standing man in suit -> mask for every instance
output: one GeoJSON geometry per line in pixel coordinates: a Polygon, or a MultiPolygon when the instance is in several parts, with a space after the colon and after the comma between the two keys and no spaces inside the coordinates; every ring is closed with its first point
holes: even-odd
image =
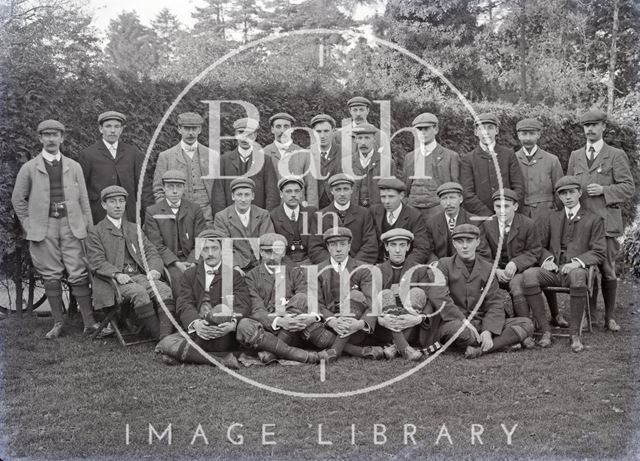
{"type": "Polygon", "coordinates": [[[496,115],[491,113],[477,115],[475,123],[475,134],[479,141],[479,145],[473,150],[462,158],[460,180],[464,190],[465,209],[470,212],[479,216],[493,216],[492,194],[499,189],[498,174],[502,177],[502,188],[508,188],[516,192],[520,203],[524,198],[524,181],[518,161],[512,149],[507,147],[496,144],[496,137],[499,132],[499,121],[496,115]],[[497,170],[493,160],[497,160],[499,171],[497,170]]]}
{"type": "Polygon", "coordinates": [[[142,169],[144,155],[135,146],[118,141],[126,123],[126,116],[116,111],[107,111],[98,116],[99,129],[103,138],[82,151],[79,156],[79,162],[82,167],[87,186],[93,219],[95,225],[107,215],[101,201],[101,191],[108,186],[115,185],[123,187],[127,192],[126,218],[132,223],[136,223],[136,202],[139,184],[142,178],[141,205],[142,214],[146,207],[154,203],[152,190],[148,182],[143,180],[145,173],[142,169]]]}
{"type": "Polygon", "coordinates": [[[539,346],[548,348],[551,344],[550,326],[547,320],[541,288],[548,286],[568,286],[570,290],[570,308],[571,312],[570,325],[571,348],[575,353],[584,350],[580,336],[581,324],[588,295],[587,286],[588,271],[587,266],[601,264],[606,255],[606,247],[603,218],[580,205],[580,198],[582,194],[580,177],[566,175],[557,182],[555,188],[564,206],[563,210],[551,213],[542,229],[543,261],[541,267],[533,267],[526,270],[523,278],[524,292],[537,324],[543,334],[539,346]]]}
{"type": "Polygon", "coordinates": [[[351,201],[354,181],[351,177],[342,172],[330,178],[329,182],[334,200],[332,204],[322,210],[319,219],[321,232],[315,233],[310,239],[311,248],[309,253],[314,264],[318,264],[328,259],[329,253],[320,235],[330,229],[336,227],[345,227],[349,229],[352,235],[349,243],[350,254],[352,258],[366,263],[373,264],[378,260],[378,242],[373,220],[370,210],[359,206],[351,201]]]}
{"type": "MultiPolygon", "coordinates": [[[[620,327],[614,318],[617,290],[617,279],[615,263],[619,250],[618,238],[623,232],[623,223],[621,206],[631,198],[635,190],[635,186],[627,156],[624,151],[606,144],[603,139],[603,134],[606,127],[606,114],[599,110],[592,110],[583,114],[580,118],[587,142],[586,146],[571,153],[567,171],[567,175],[574,175],[579,179],[582,190],[581,203],[594,212],[604,218],[606,242],[606,256],[599,266],[602,277],[601,283],[605,309],[604,327],[611,331],[619,331],[620,327]]],[[[594,289],[593,306],[595,308],[598,290],[594,289]]]]}
{"type": "Polygon", "coordinates": [[[316,172],[320,171],[317,179],[318,199],[318,208],[323,209],[330,205],[333,199],[328,181],[334,175],[342,172],[342,154],[339,142],[334,141],[336,122],[332,117],[326,114],[318,114],[311,119],[310,124],[315,133],[311,143],[311,152],[312,160],[319,158],[319,162],[320,168],[316,168],[316,172]]]}
{"type": "MultiPolygon", "coordinates": [[[[255,183],[254,192],[255,196],[254,204],[262,209],[271,210],[279,205],[279,196],[277,186],[277,175],[273,163],[265,154],[263,149],[256,143],[258,124],[255,119],[243,118],[234,122],[233,126],[238,144],[234,150],[224,153],[221,159],[221,175],[227,177],[244,177],[249,178],[255,183]]],[[[224,195],[226,207],[231,206],[233,202],[231,186],[233,179],[225,179],[224,195]]]]}
{"type": "Polygon", "coordinates": [[[165,198],[162,177],[167,170],[178,170],[184,173],[186,180],[184,188],[184,197],[199,206],[206,221],[210,226],[213,222],[213,215],[226,206],[223,202],[224,192],[222,179],[205,179],[210,173],[210,162],[214,162],[214,169],[219,163],[219,154],[199,143],[198,138],[201,132],[204,121],[200,115],[192,112],[187,112],[179,115],[177,119],[181,140],[178,144],[159,154],[154,174],[153,189],[156,202],[160,202],[165,198]],[[212,201],[217,198],[217,202],[212,201]]]}
{"type": "Polygon", "coordinates": [[[64,307],[61,282],[66,272],[71,291],[77,301],[83,320],[85,334],[92,335],[98,327],[93,315],[90,284],[84,244],[88,231],[93,227],[88,195],[81,167],[77,162],[63,155],[59,149],[64,140],[65,126],[57,120],[45,120],[38,125],[37,130],[43,149],[36,157],[23,165],[18,173],[12,195],[12,205],[29,242],[29,250],[34,267],[43,280],[45,292],[54,321],[54,327],[45,335],[46,339],[55,339],[64,332],[64,307]]]}
{"type": "Polygon", "coordinates": [[[179,280],[184,272],[196,263],[195,250],[195,238],[206,226],[202,207],[184,198],[185,187],[187,180],[185,173],[179,170],[168,170],[162,175],[163,197],[158,203],[147,208],[144,227],[146,235],[156,248],[171,276],[171,283],[174,299],[177,299],[178,293],[179,280]]]}
{"type": "Polygon", "coordinates": [[[274,136],[274,142],[264,147],[264,154],[272,160],[278,180],[285,176],[295,175],[303,178],[304,182],[302,205],[308,206],[318,207],[318,188],[317,179],[313,176],[311,168],[311,156],[310,152],[295,144],[293,142],[290,136],[292,125],[295,121],[294,117],[286,113],[278,113],[269,118],[269,122],[271,127],[271,131],[274,136]]]}
{"type": "MultiPolygon", "coordinates": [[[[381,178],[378,183],[379,192],[382,204],[374,205],[371,210],[377,234],[380,236],[393,229],[406,229],[412,233],[411,243],[406,259],[412,264],[424,264],[430,259],[431,253],[424,218],[418,210],[402,203],[405,196],[406,186],[404,182],[397,178],[381,178]]],[[[382,262],[387,259],[385,243],[381,241],[379,247],[378,262],[382,262]]]]}
{"type": "Polygon", "coordinates": [[[232,194],[233,205],[229,206],[215,215],[213,229],[218,236],[228,238],[235,238],[240,239],[233,242],[233,255],[234,269],[238,270],[244,275],[256,265],[257,260],[252,243],[249,239],[258,239],[261,235],[274,231],[269,212],[253,204],[255,196],[255,183],[251,178],[241,177],[233,180],[230,187],[232,194]]]}
{"type": "MultiPolygon", "coordinates": [[[[479,226],[481,221],[461,207],[463,200],[463,188],[459,183],[453,182],[447,182],[438,187],[436,194],[440,200],[442,211],[432,217],[426,222],[427,236],[429,247],[431,251],[428,262],[431,263],[445,257],[455,256],[455,251],[451,235],[455,227],[462,224],[471,224],[479,226]]],[[[489,260],[491,259],[491,252],[486,240],[485,236],[481,229],[479,246],[476,251],[477,255],[489,260]]]]}
{"type": "Polygon", "coordinates": [[[309,240],[312,233],[317,232],[317,209],[300,205],[304,183],[300,176],[288,176],[280,179],[278,183],[282,204],[270,212],[271,218],[276,233],[282,235],[288,243],[285,254],[282,259],[282,263],[288,267],[298,267],[310,264],[309,247],[309,240]]]}
{"type": "MultiPolygon", "coordinates": [[[[342,126],[336,132],[335,137],[337,142],[346,149],[342,152],[345,154],[348,152],[356,152],[356,143],[354,130],[355,128],[368,123],[368,117],[372,103],[368,98],[357,96],[350,99],[347,103],[348,109],[351,117],[343,120],[342,126]]],[[[375,149],[382,147],[380,130],[375,129],[374,137],[375,145],[375,149]]]]}
{"type": "Polygon", "coordinates": [[[446,341],[462,329],[454,344],[466,347],[465,357],[472,359],[487,353],[497,351],[506,347],[523,342],[534,333],[533,322],[527,317],[505,318],[504,299],[499,290],[497,281],[493,280],[487,288],[492,269],[492,263],[482,258],[476,258],[476,249],[479,244],[480,229],[468,223],[455,227],[452,236],[457,255],[440,259],[438,266],[446,280],[453,303],[453,307],[447,305],[441,310],[440,342],[446,341]],[[480,305],[478,305],[481,295],[487,289],[486,296],[480,305]],[[468,319],[475,309],[473,319],[468,319]]]}
{"type": "Polygon", "coordinates": [[[427,219],[443,211],[436,193],[438,187],[447,182],[459,182],[460,172],[460,157],[458,153],[444,147],[437,142],[435,138],[438,132],[438,118],[432,113],[422,113],[413,120],[412,125],[417,132],[419,148],[405,155],[403,174],[403,180],[407,187],[407,204],[418,209],[427,219]]]}
{"type": "MultiPolygon", "coordinates": [[[[491,250],[491,260],[499,259],[496,274],[500,288],[507,289],[511,295],[514,315],[518,317],[529,317],[529,308],[523,292],[523,271],[538,264],[542,249],[538,235],[535,228],[536,224],[529,218],[516,212],[519,206],[515,192],[509,189],[504,189],[493,194],[495,215],[489,220],[482,224],[487,241],[491,250]],[[502,244],[500,252],[497,251],[502,237],[502,244]]],[[[534,342],[530,337],[523,344],[529,348],[534,346],[534,342]]]]}

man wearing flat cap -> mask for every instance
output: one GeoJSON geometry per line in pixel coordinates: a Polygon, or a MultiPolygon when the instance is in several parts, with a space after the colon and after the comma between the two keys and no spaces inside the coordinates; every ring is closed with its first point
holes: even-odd
{"type": "MultiPolygon", "coordinates": [[[[368,124],[368,117],[372,103],[369,99],[360,96],[356,96],[347,101],[347,106],[350,114],[350,118],[343,119],[341,125],[335,133],[335,141],[345,148],[343,155],[356,151],[355,135],[352,129],[364,124],[368,124]]],[[[376,149],[381,146],[380,130],[375,129],[374,138],[376,149]]]]}
{"type": "MultiPolygon", "coordinates": [[[[243,118],[235,121],[233,125],[235,136],[237,140],[237,147],[231,151],[224,153],[221,159],[221,174],[226,177],[241,177],[250,178],[254,183],[254,205],[269,211],[278,206],[280,202],[277,186],[277,175],[273,162],[268,158],[260,145],[256,142],[258,126],[258,122],[250,118],[243,118]]],[[[234,203],[231,187],[233,179],[229,178],[225,180],[224,194],[226,208],[234,203]]]]}
{"type": "MultiPolygon", "coordinates": [[[[425,221],[419,211],[411,206],[403,203],[405,196],[406,186],[404,182],[394,177],[379,179],[378,185],[381,204],[375,205],[371,208],[377,235],[381,235],[393,229],[405,229],[413,234],[411,247],[406,257],[409,262],[417,264],[424,264],[430,259],[431,253],[428,241],[425,221]]],[[[378,262],[384,262],[387,258],[384,243],[380,241],[378,258],[378,262]]]]}
{"type": "Polygon", "coordinates": [[[321,235],[329,229],[336,227],[344,227],[349,229],[352,234],[350,245],[350,256],[358,261],[373,264],[378,260],[378,243],[373,218],[370,211],[351,201],[354,181],[348,174],[340,173],[331,177],[329,182],[334,200],[332,204],[320,211],[318,232],[311,232],[310,243],[311,247],[309,253],[314,264],[318,264],[328,259],[329,255],[321,235]]]}
{"type": "MultiPolygon", "coordinates": [[[[429,263],[434,262],[444,257],[455,256],[455,251],[451,236],[454,228],[459,225],[464,224],[470,224],[479,225],[482,221],[475,219],[477,217],[460,206],[463,202],[463,188],[459,183],[453,182],[447,182],[439,186],[436,190],[436,194],[440,201],[441,211],[427,220],[426,225],[428,244],[430,250],[429,263]]],[[[487,259],[491,259],[491,252],[486,240],[484,233],[481,228],[480,243],[477,249],[477,255],[487,259]]]]}
{"type": "Polygon", "coordinates": [[[301,349],[304,342],[301,335],[305,328],[321,321],[320,315],[307,313],[307,296],[308,298],[306,275],[302,269],[287,267],[281,265],[288,243],[284,236],[272,233],[260,236],[260,264],[248,273],[246,279],[251,298],[251,312],[248,318],[241,319],[238,326],[238,338],[244,345],[260,351],[259,356],[263,363],[269,363],[279,358],[298,361],[304,363],[319,363],[318,354],[301,349]]]}
{"type": "Polygon", "coordinates": [[[455,308],[447,305],[441,310],[441,324],[439,329],[440,343],[445,342],[462,329],[461,333],[455,341],[453,345],[465,347],[465,357],[471,359],[523,342],[534,333],[533,322],[527,317],[506,318],[503,304],[505,300],[498,288],[497,278],[490,282],[493,263],[482,258],[476,257],[476,250],[479,244],[480,229],[472,224],[464,224],[455,227],[452,236],[457,255],[440,259],[438,266],[445,278],[455,308]],[[486,290],[486,296],[479,306],[480,297],[486,290]]]}
{"type": "Polygon", "coordinates": [[[317,208],[301,205],[304,183],[303,179],[299,176],[285,176],[278,181],[282,203],[270,213],[275,232],[282,235],[288,242],[285,254],[282,259],[282,263],[289,267],[299,267],[310,263],[309,251],[310,247],[309,241],[311,234],[317,232],[317,208]]]}
{"type": "Polygon", "coordinates": [[[226,207],[224,200],[224,182],[220,179],[214,179],[204,178],[210,175],[210,162],[212,162],[215,169],[219,164],[219,153],[212,150],[198,142],[198,137],[201,133],[204,120],[199,114],[191,112],[179,114],[177,118],[178,129],[181,139],[179,143],[159,154],[154,174],[153,189],[156,202],[161,202],[165,196],[162,176],[169,170],[179,170],[185,175],[184,192],[184,197],[199,206],[206,221],[210,226],[213,222],[213,215],[218,211],[226,207]]]}
{"type": "MultiPolygon", "coordinates": [[[[599,110],[589,110],[579,118],[586,137],[586,146],[572,152],[569,159],[567,174],[576,176],[580,181],[582,190],[581,203],[586,207],[604,218],[606,242],[606,258],[600,263],[601,284],[605,308],[604,326],[611,331],[618,331],[620,328],[614,318],[617,293],[617,278],[615,264],[619,250],[618,237],[623,234],[624,226],[621,206],[630,199],[635,191],[635,186],[628,159],[625,152],[604,142],[603,135],[606,125],[606,114],[599,110]]],[[[597,299],[597,288],[595,286],[593,300],[597,299]]],[[[594,301],[591,306],[597,306],[594,301]]]]}
{"type": "Polygon", "coordinates": [[[523,146],[516,153],[523,175],[525,191],[524,198],[520,212],[534,220],[538,224],[542,222],[546,215],[557,209],[554,191],[554,185],[564,174],[558,157],[542,149],[538,145],[543,125],[535,118],[526,118],[518,122],[516,126],[517,136],[523,146]]]}
{"type": "Polygon", "coordinates": [[[407,204],[417,208],[428,219],[432,216],[442,211],[436,191],[439,186],[447,182],[458,182],[460,175],[460,157],[458,153],[444,147],[435,140],[438,130],[438,118],[433,114],[427,112],[418,115],[411,123],[417,134],[415,151],[405,154],[403,174],[403,180],[407,187],[407,204]]]}
{"type": "Polygon", "coordinates": [[[421,349],[433,345],[438,326],[432,319],[439,320],[439,316],[433,314],[452,302],[449,296],[447,287],[442,276],[439,283],[434,269],[425,265],[417,265],[406,257],[414,241],[414,235],[406,229],[394,228],[383,233],[381,239],[390,258],[377,266],[381,270],[383,289],[379,295],[381,303],[381,313],[373,336],[383,344],[393,343],[384,349],[386,358],[390,359],[399,354],[407,360],[419,360],[422,356],[421,349]],[[410,343],[418,348],[412,347],[410,343]]]}
{"type": "Polygon", "coordinates": [[[169,272],[171,279],[171,285],[175,299],[177,298],[179,280],[184,271],[196,263],[195,252],[195,238],[207,226],[201,207],[184,197],[185,187],[187,180],[185,173],[180,170],[167,170],[162,176],[163,198],[157,203],[147,208],[144,226],[144,230],[149,239],[153,243],[169,272]]]}
{"type": "Polygon", "coordinates": [[[318,207],[318,187],[317,180],[313,175],[311,171],[311,152],[295,144],[291,138],[292,131],[292,127],[295,122],[294,117],[287,113],[278,113],[269,118],[271,130],[275,140],[264,148],[265,155],[271,159],[278,179],[279,180],[284,176],[296,175],[302,177],[304,181],[303,190],[303,197],[302,204],[306,206],[318,207]]]}
{"type": "MultiPolygon", "coordinates": [[[[79,162],[82,167],[88,190],[94,225],[106,216],[105,210],[102,205],[100,194],[102,190],[111,185],[117,185],[122,187],[128,192],[126,211],[126,219],[133,223],[137,222],[136,209],[136,201],[139,186],[146,173],[141,169],[145,157],[140,150],[134,146],[120,141],[120,137],[126,123],[126,117],[122,114],[113,110],[99,114],[98,118],[99,128],[102,138],[82,151],[79,156],[79,162]]],[[[142,200],[141,208],[142,212],[140,218],[144,217],[145,208],[154,203],[152,188],[148,182],[143,180],[141,196],[142,200]]]]}
{"type": "Polygon", "coordinates": [[[64,140],[65,126],[56,120],[46,120],[39,124],[37,130],[43,149],[36,157],[23,165],[18,173],[12,195],[12,205],[29,242],[29,250],[34,267],[43,280],[45,292],[54,320],[54,326],[46,335],[47,339],[57,338],[63,333],[64,321],[64,309],[61,280],[65,277],[77,302],[82,315],[85,333],[93,334],[98,325],[93,316],[89,276],[83,242],[93,225],[87,190],[80,165],[75,161],[63,155],[59,149],[64,140]]]}
{"type": "Polygon", "coordinates": [[[524,181],[518,160],[511,148],[496,144],[496,136],[498,135],[500,122],[495,114],[485,113],[477,116],[475,122],[475,134],[479,141],[479,145],[474,150],[462,157],[460,179],[464,192],[464,207],[470,212],[479,216],[489,216],[493,215],[492,195],[499,189],[498,174],[502,179],[502,187],[512,189],[516,194],[520,203],[524,197],[524,181]],[[497,161],[497,169],[494,161],[497,161]]]}
{"type": "MultiPolygon", "coordinates": [[[[519,206],[515,192],[509,189],[498,190],[493,195],[495,215],[489,220],[483,222],[482,227],[491,251],[491,263],[498,259],[498,267],[496,271],[496,276],[500,288],[508,290],[511,296],[513,308],[513,314],[518,317],[528,317],[529,310],[522,286],[522,273],[527,269],[538,265],[542,249],[534,221],[520,213],[516,213],[519,206]]],[[[528,347],[534,347],[533,339],[527,338],[524,344],[528,347]]]]}
{"type": "Polygon", "coordinates": [[[149,336],[155,339],[161,339],[171,333],[172,325],[164,310],[159,306],[156,313],[152,299],[157,299],[153,287],[157,289],[162,301],[170,313],[175,313],[175,301],[170,287],[160,280],[164,267],[163,262],[156,249],[144,233],[140,234],[142,241],[141,247],[137,225],[124,219],[127,203],[127,192],[122,186],[106,186],[101,193],[101,202],[106,212],[106,217],[94,226],[87,239],[87,246],[90,267],[95,275],[93,281],[93,293],[95,309],[103,309],[113,306],[116,302],[116,293],[112,284],[116,284],[123,299],[132,303],[136,316],[149,336]],[[148,265],[149,271],[145,267],[144,260],[148,265]]]}
{"type": "Polygon", "coordinates": [[[250,239],[258,239],[261,235],[274,231],[269,212],[253,204],[255,197],[255,183],[251,178],[241,177],[233,180],[230,186],[233,204],[215,215],[213,229],[221,237],[238,239],[233,241],[233,267],[239,270],[244,274],[253,268],[257,264],[256,252],[250,239]]]}
{"type": "Polygon", "coordinates": [[[335,174],[342,172],[342,153],[339,142],[334,140],[336,122],[332,117],[326,114],[318,114],[311,119],[310,125],[315,134],[311,143],[311,151],[312,159],[319,168],[316,168],[316,175],[319,170],[319,177],[317,178],[318,198],[318,208],[321,209],[330,205],[333,200],[328,181],[335,174]]]}
{"type": "Polygon", "coordinates": [[[588,266],[601,264],[606,255],[605,226],[603,218],[580,203],[580,198],[584,193],[581,188],[581,178],[574,176],[565,176],[556,183],[555,190],[563,204],[563,209],[550,214],[541,229],[542,254],[541,259],[541,267],[533,267],[526,270],[523,276],[523,290],[537,324],[543,334],[539,342],[540,347],[549,347],[551,343],[550,325],[547,320],[541,288],[548,286],[568,286],[570,290],[570,325],[571,349],[576,353],[584,349],[580,338],[581,326],[588,294],[588,266]]]}

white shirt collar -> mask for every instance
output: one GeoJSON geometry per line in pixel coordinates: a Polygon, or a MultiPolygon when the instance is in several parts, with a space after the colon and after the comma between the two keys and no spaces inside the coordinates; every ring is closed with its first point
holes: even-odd
{"type": "Polygon", "coordinates": [[[347,211],[350,206],[350,202],[343,206],[344,205],[339,205],[338,203],[334,201],[334,205],[337,210],[342,211],[347,211]]]}
{"type": "Polygon", "coordinates": [[[431,154],[435,149],[437,146],[437,142],[438,141],[434,140],[433,141],[425,145],[426,144],[421,144],[420,148],[422,155],[427,156],[431,154]]]}
{"type": "Polygon", "coordinates": [[[167,203],[170,208],[179,208],[181,204],[181,200],[176,204],[172,204],[167,198],[167,203]]]}
{"type": "Polygon", "coordinates": [[[593,147],[595,151],[594,159],[598,155],[602,148],[604,144],[604,143],[603,139],[601,139],[594,143],[591,143],[587,142],[586,152],[588,153],[591,146],[593,146],[593,147]]]}
{"type": "MultiPolygon", "coordinates": [[[[330,260],[330,262],[333,268],[338,272],[338,262],[336,261],[331,257],[330,260]]],[[[345,269],[349,259],[349,256],[347,256],[347,257],[344,261],[340,263],[340,267],[344,269],[344,267],[345,269]]]]}
{"type": "Polygon", "coordinates": [[[525,155],[525,156],[530,157],[534,155],[537,151],[539,146],[535,145],[534,146],[531,150],[532,151],[528,151],[525,146],[522,146],[522,149],[525,155]]]}
{"type": "Polygon", "coordinates": [[[447,222],[448,223],[450,219],[453,219],[455,223],[456,221],[457,223],[457,219],[459,215],[459,209],[455,216],[451,217],[445,213],[445,218],[447,222]]]}
{"type": "Polygon", "coordinates": [[[488,145],[480,144],[481,149],[486,152],[490,153],[491,152],[495,152],[495,149],[496,143],[494,142],[488,145]]]}
{"type": "Polygon", "coordinates": [[[360,162],[363,167],[367,167],[370,163],[371,162],[374,151],[373,149],[366,155],[361,152],[359,152],[360,162]]]}
{"type": "Polygon", "coordinates": [[[580,204],[579,202],[576,206],[570,209],[567,209],[565,206],[565,214],[568,219],[569,217],[569,213],[573,214],[572,215],[572,218],[576,218],[575,217],[580,209],[580,204]]]}
{"type": "Polygon", "coordinates": [[[241,159],[245,159],[249,157],[252,153],[253,152],[253,148],[251,146],[249,149],[245,149],[240,146],[238,146],[238,151],[240,155],[241,159]]]}
{"type": "Polygon", "coordinates": [[[266,264],[264,264],[264,266],[268,273],[272,275],[275,273],[275,274],[279,274],[281,271],[281,266],[276,266],[275,270],[270,269],[270,267],[266,264]]]}
{"type": "Polygon", "coordinates": [[[190,149],[194,149],[197,150],[198,148],[198,141],[196,141],[191,145],[189,145],[182,140],[180,142],[181,149],[184,151],[186,151],[190,149]]]}
{"type": "Polygon", "coordinates": [[[403,205],[401,201],[399,205],[395,210],[390,211],[392,212],[386,211],[387,216],[390,214],[388,213],[393,213],[394,219],[397,219],[403,208],[403,205]]]}
{"type": "Polygon", "coordinates": [[[104,143],[108,150],[113,151],[117,151],[118,145],[118,141],[112,144],[103,139],[103,143],[104,143]]]}
{"type": "Polygon", "coordinates": [[[208,292],[211,284],[215,276],[215,274],[208,274],[207,271],[210,270],[219,270],[221,266],[221,262],[214,267],[212,267],[204,263],[205,277],[205,291],[208,292]]]}
{"type": "Polygon", "coordinates": [[[43,149],[41,153],[43,157],[46,161],[51,162],[55,160],[60,161],[61,159],[61,152],[59,151],[55,154],[51,154],[45,150],[43,149]]]}
{"type": "Polygon", "coordinates": [[[294,212],[295,210],[296,217],[298,217],[300,213],[300,205],[298,205],[294,208],[290,208],[290,207],[283,203],[283,205],[282,205],[286,215],[290,217],[293,210],[294,212]]]}
{"type": "Polygon", "coordinates": [[[204,264],[205,272],[208,270],[219,270],[221,265],[221,262],[220,262],[215,266],[210,266],[205,262],[204,264]]]}
{"type": "Polygon", "coordinates": [[[280,152],[286,152],[292,144],[293,143],[292,140],[287,141],[289,142],[283,143],[279,142],[276,140],[274,140],[274,144],[280,152]]]}
{"type": "Polygon", "coordinates": [[[333,144],[328,144],[330,145],[326,148],[322,148],[321,146],[318,146],[319,152],[325,152],[329,153],[331,151],[332,145],[333,144]]]}
{"type": "Polygon", "coordinates": [[[121,229],[122,223],[122,218],[118,219],[117,220],[107,215],[107,218],[119,229],[121,229]]]}

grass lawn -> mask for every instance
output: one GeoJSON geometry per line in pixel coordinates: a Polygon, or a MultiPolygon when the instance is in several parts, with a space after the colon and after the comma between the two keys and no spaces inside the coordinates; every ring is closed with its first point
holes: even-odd
{"type": "MultiPolygon", "coordinates": [[[[451,459],[638,459],[639,400],[638,347],[640,320],[640,289],[635,282],[622,283],[619,297],[621,332],[616,335],[597,327],[594,334],[585,334],[586,351],[573,355],[565,338],[558,338],[551,349],[498,353],[470,361],[449,350],[417,373],[392,386],[366,394],[336,399],[294,398],[255,388],[211,366],[166,367],[148,344],[124,349],[113,339],[89,342],[80,337],[80,319],[76,317],[72,334],[51,343],[42,339],[52,320],[35,318],[18,321],[12,316],[0,322],[0,459],[13,459],[242,459],[451,459]],[[161,434],[170,423],[172,440],[149,442],[149,424],[161,434]],[[513,433],[510,446],[502,426],[513,433]],[[472,442],[472,430],[483,433],[479,437],[472,442]],[[128,423],[129,445],[125,437],[128,423]],[[317,434],[322,424],[322,440],[317,434]]],[[[240,370],[240,374],[266,384],[304,392],[341,392],[383,382],[413,367],[399,358],[390,362],[372,362],[349,358],[327,367],[326,381],[321,382],[318,365],[253,367],[240,370]]]]}

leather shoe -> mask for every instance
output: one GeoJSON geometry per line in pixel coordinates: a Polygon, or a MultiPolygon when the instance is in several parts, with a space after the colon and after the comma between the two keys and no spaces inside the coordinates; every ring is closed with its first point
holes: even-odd
{"type": "Polygon", "coordinates": [[[531,349],[535,347],[535,342],[533,338],[534,337],[529,336],[523,341],[522,342],[523,347],[526,349],[531,349]]]}
{"type": "Polygon", "coordinates": [[[621,328],[614,319],[610,319],[605,322],[605,328],[610,331],[614,332],[618,332],[621,328]]]}
{"type": "Polygon", "coordinates": [[[557,327],[564,328],[568,328],[569,324],[565,318],[560,314],[559,313],[557,317],[551,319],[550,324],[557,327]]]}
{"type": "Polygon", "coordinates": [[[55,339],[59,337],[63,334],[64,328],[63,330],[64,324],[61,322],[56,322],[50,331],[46,333],[45,338],[50,340],[51,339],[55,339]]]}
{"type": "Polygon", "coordinates": [[[390,360],[394,358],[398,355],[399,352],[395,344],[390,344],[392,345],[385,346],[383,349],[384,354],[386,359],[390,360]]]}
{"type": "Polygon", "coordinates": [[[552,343],[551,332],[544,332],[541,338],[538,342],[538,345],[543,348],[547,348],[551,346],[552,343]]]}
{"type": "Polygon", "coordinates": [[[320,361],[319,353],[315,351],[308,351],[308,355],[306,360],[305,363],[310,364],[318,364],[320,361]]]}
{"type": "Polygon", "coordinates": [[[336,350],[331,348],[332,349],[321,350],[323,351],[318,352],[318,357],[319,361],[324,360],[327,364],[330,363],[337,361],[337,354],[336,350]]]}
{"type": "Polygon", "coordinates": [[[571,347],[572,351],[576,353],[581,352],[584,348],[584,347],[579,336],[571,336],[571,347]]]}
{"type": "MultiPolygon", "coordinates": [[[[111,326],[111,323],[108,323],[100,332],[96,337],[96,339],[101,339],[110,336],[114,334],[114,330],[111,326]]],[[[100,323],[96,322],[94,324],[84,328],[83,333],[84,336],[91,336],[97,332],[100,327],[100,323]]]]}
{"type": "Polygon", "coordinates": [[[160,354],[161,356],[161,358],[164,364],[170,366],[174,366],[179,365],[179,361],[176,359],[165,354],[160,354]]]}
{"type": "Polygon", "coordinates": [[[262,363],[266,365],[277,361],[278,360],[277,356],[273,353],[268,351],[260,351],[259,353],[258,351],[258,356],[262,363]]]}
{"type": "Polygon", "coordinates": [[[480,357],[483,353],[481,347],[479,347],[467,346],[466,350],[464,355],[466,359],[474,359],[480,357]]]}
{"type": "Polygon", "coordinates": [[[383,359],[385,355],[382,347],[378,346],[367,346],[362,348],[363,357],[374,360],[378,360],[383,359]]]}
{"type": "Polygon", "coordinates": [[[414,348],[410,346],[409,346],[402,351],[401,350],[401,354],[404,359],[411,361],[419,361],[422,357],[422,353],[414,348]]]}
{"type": "Polygon", "coordinates": [[[236,370],[240,369],[240,364],[236,358],[233,354],[230,353],[222,357],[216,357],[216,358],[221,364],[230,369],[236,370]]]}

